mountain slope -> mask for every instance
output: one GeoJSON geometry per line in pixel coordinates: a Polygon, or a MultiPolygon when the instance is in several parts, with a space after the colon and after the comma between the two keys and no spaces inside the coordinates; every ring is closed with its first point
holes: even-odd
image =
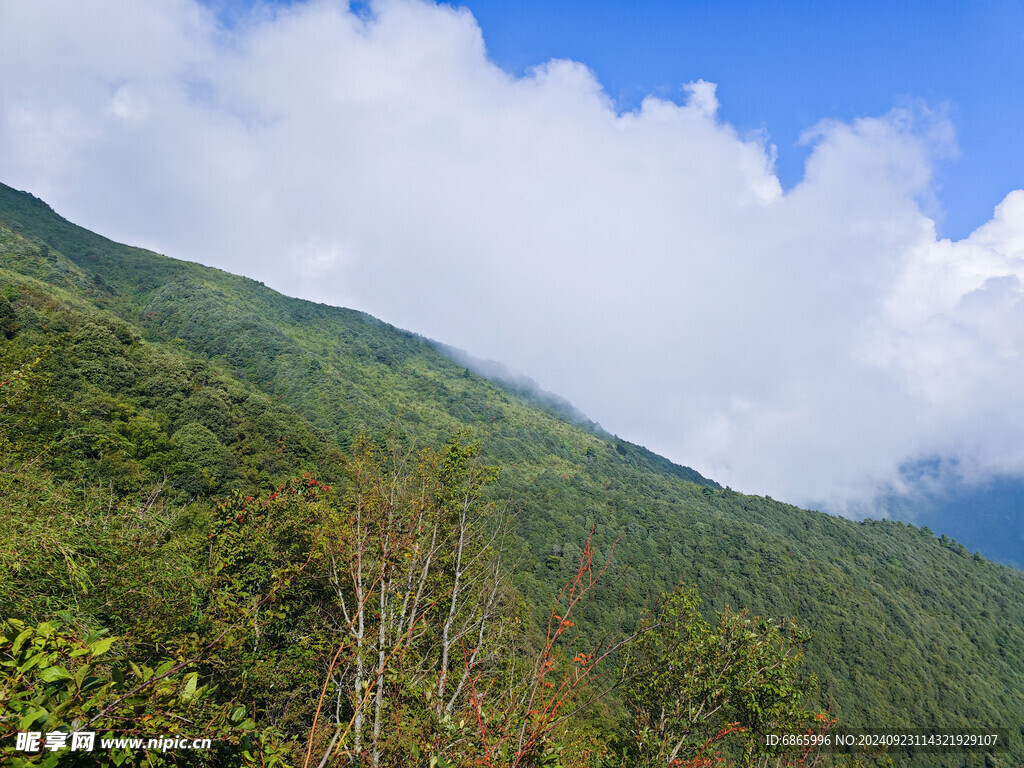
{"type": "MultiPolygon", "coordinates": [[[[912,526],[889,522],[853,522],[734,492],[634,445],[577,424],[473,373],[439,353],[434,344],[361,313],[287,298],[251,280],[111,242],[65,221],[37,199],[0,185],[0,315],[10,359],[43,351],[68,369],[64,387],[81,393],[77,418],[123,435],[134,447],[98,443],[76,457],[82,475],[100,479],[162,473],[188,450],[211,467],[207,475],[170,475],[182,493],[220,494],[232,487],[268,487],[286,469],[329,468],[337,448],[345,450],[362,429],[377,437],[397,430],[410,442],[435,445],[463,426],[483,438],[486,459],[503,467],[494,496],[511,501],[513,527],[521,546],[518,584],[535,610],[548,603],[552,584],[563,583],[592,527],[601,557],[615,544],[615,571],[584,618],[594,635],[635,620],[644,604],[680,582],[695,582],[711,607],[744,606],[766,617],[796,617],[814,633],[807,659],[822,683],[821,697],[847,724],[865,727],[1011,726],[1024,721],[1024,580],[1020,572],[994,564],[912,526]],[[174,388],[137,374],[156,369],[180,372],[174,388]]],[[[52,413],[33,426],[41,442],[61,440],[69,418],[52,413]]]]}

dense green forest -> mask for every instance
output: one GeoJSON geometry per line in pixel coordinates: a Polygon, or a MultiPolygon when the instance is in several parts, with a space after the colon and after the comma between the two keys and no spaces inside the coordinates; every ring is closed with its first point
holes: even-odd
{"type": "Polygon", "coordinates": [[[695,767],[716,751],[741,764],[803,757],[755,753],[750,734],[778,723],[806,727],[957,729],[1000,728],[1011,742],[1009,752],[889,755],[896,765],[1017,765],[1024,761],[1024,576],[923,529],[888,521],[856,522],[738,493],[596,428],[551,401],[481,377],[453,361],[436,344],[361,313],[285,297],[252,280],[118,244],[68,223],[34,197],[0,186],[0,609],[5,685],[3,754],[19,760],[9,733],[81,721],[124,732],[213,734],[221,746],[209,753],[111,754],[112,765],[160,758],[184,764],[319,764],[321,758],[385,765],[668,765],[685,757],[695,767]],[[699,723],[652,713],[672,689],[716,712],[699,723]],[[714,670],[748,669],[711,692],[697,685],[714,670]],[[754,667],[785,672],[774,678],[755,675],[754,667]]]}

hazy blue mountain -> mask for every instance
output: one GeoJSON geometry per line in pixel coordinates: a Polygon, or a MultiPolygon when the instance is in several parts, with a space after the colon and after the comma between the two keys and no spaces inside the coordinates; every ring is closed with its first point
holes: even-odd
{"type": "Polygon", "coordinates": [[[931,459],[903,467],[903,473],[913,491],[905,494],[888,494],[879,499],[878,504],[890,517],[930,528],[939,536],[947,536],[957,540],[973,551],[977,551],[989,558],[1019,568],[1024,566],[1024,479],[1006,475],[980,481],[970,481],[963,478],[946,463],[931,459]]]}

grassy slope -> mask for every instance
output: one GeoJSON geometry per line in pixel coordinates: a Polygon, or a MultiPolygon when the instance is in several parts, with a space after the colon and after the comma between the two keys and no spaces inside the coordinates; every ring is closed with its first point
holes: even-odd
{"type": "Polygon", "coordinates": [[[503,466],[500,495],[512,498],[515,529],[524,545],[520,579],[525,594],[538,605],[544,602],[550,585],[563,578],[592,524],[604,551],[616,539],[616,574],[587,618],[597,632],[614,626],[621,612],[628,623],[652,596],[682,580],[696,582],[711,605],[748,606],[760,615],[797,617],[815,632],[808,658],[822,682],[822,693],[847,723],[865,726],[1015,724],[1024,720],[1024,583],[1021,573],[971,556],[955,544],[943,547],[931,534],[894,522],[857,523],[726,490],[641,448],[585,430],[538,408],[446,359],[427,341],[361,313],[284,297],[253,281],[114,243],[64,221],[38,200],[0,185],[0,222],[11,229],[0,241],[0,263],[9,282],[30,274],[105,316],[110,313],[173,356],[179,346],[241,380],[305,418],[314,429],[344,448],[360,428],[378,434],[397,428],[416,441],[429,444],[465,425],[484,439],[488,459],[503,466]]]}

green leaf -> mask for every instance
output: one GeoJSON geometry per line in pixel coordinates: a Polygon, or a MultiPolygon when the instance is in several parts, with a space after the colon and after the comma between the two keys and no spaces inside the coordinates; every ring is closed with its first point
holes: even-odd
{"type": "Polygon", "coordinates": [[[89,644],[100,638],[100,637],[109,633],[109,630],[106,628],[102,628],[92,631],[86,638],[84,643],[89,644]]]}
{"type": "Polygon", "coordinates": [[[45,652],[41,652],[32,656],[23,664],[18,667],[19,671],[24,672],[28,671],[48,658],[49,654],[45,652]]]}
{"type": "Polygon", "coordinates": [[[89,646],[92,651],[94,656],[98,656],[108,652],[117,637],[106,637],[89,644],[89,646]]]}
{"type": "Polygon", "coordinates": [[[11,655],[16,656],[26,639],[33,635],[33,629],[29,628],[21,632],[15,639],[11,648],[11,655]]]}
{"type": "Polygon", "coordinates": [[[63,667],[57,666],[53,666],[42,670],[39,674],[39,678],[44,682],[50,683],[63,679],[71,679],[72,675],[63,667]]]}
{"type": "Polygon", "coordinates": [[[181,698],[185,701],[191,701],[195,696],[197,684],[198,674],[194,672],[186,675],[184,685],[181,692],[181,698]]]}
{"type": "Polygon", "coordinates": [[[102,684],[106,682],[102,677],[93,675],[93,676],[86,677],[81,687],[81,691],[87,691],[99,684],[102,684]]]}
{"type": "Polygon", "coordinates": [[[31,725],[40,719],[45,718],[48,714],[47,710],[40,707],[35,707],[23,714],[19,722],[19,730],[24,731],[29,730],[31,725]]]}

